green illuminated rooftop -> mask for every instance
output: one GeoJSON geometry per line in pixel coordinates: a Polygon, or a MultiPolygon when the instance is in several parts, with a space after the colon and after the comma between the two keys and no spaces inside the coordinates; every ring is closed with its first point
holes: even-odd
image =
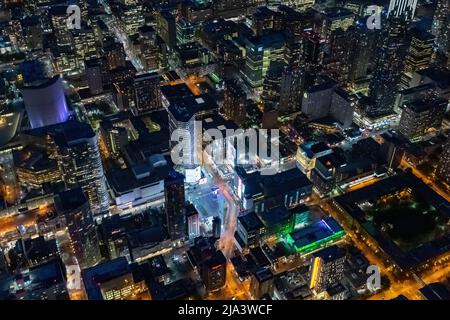
{"type": "Polygon", "coordinates": [[[337,223],[334,219],[328,217],[317,222],[300,229],[298,229],[286,235],[286,240],[298,253],[305,254],[330,245],[341,239],[345,236],[345,232],[337,223]]]}

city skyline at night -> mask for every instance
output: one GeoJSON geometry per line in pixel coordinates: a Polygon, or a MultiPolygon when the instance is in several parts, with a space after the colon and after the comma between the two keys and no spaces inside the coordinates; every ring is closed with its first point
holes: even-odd
{"type": "Polygon", "coordinates": [[[450,5],[448,0],[279,0],[38,0],[20,1],[0,0],[0,300],[186,300],[176,311],[178,316],[218,317],[218,309],[209,306],[212,300],[231,301],[221,316],[270,315],[290,300],[450,300],[450,5]]]}

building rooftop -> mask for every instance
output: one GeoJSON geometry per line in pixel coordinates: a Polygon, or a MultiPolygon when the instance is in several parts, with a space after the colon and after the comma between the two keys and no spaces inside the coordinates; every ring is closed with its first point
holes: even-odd
{"type": "Polygon", "coordinates": [[[81,188],[77,188],[65,191],[58,194],[55,200],[55,205],[58,212],[64,213],[70,211],[75,210],[82,206],[86,204],[88,200],[85,194],[81,188]]]}
{"type": "Polygon", "coordinates": [[[450,290],[445,284],[436,282],[425,286],[419,290],[422,295],[428,300],[450,300],[450,290]]]}
{"type": "Polygon", "coordinates": [[[143,187],[165,179],[172,168],[171,166],[166,163],[165,165],[154,167],[149,163],[142,163],[139,165],[133,166],[132,168],[120,169],[114,169],[106,171],[106,175],[108,182],[116,194],[122,194],[127,193],[136,188],[143,187]]]}
{"type": "Polygon", "coordinates": [[[248,39],[246,39],[247,43],[249,44],[251,48],[250,50],[254,50],[255,46],[260,53],[262,54],[262,50],[261,53],[258,48],[281,48],[284,44],[286,40],[286,36],[281,32],[269,32],[257,37],[255,36],[248,39]]]}
{"type": "Polygon", "coordinates": [[[238,220],[247,232],[250,232],[259,230],[265,226],[259,217],[255,212],[251,212],[244,215],[239,215],[238,220]]]}
{"type": "Polygon", "coordinates": [[[163,256],[162,255],[158,255],[149,259],[148,262],[152,276],[156,278],[167,274],[171,272],[169,268],[168,268],[163,256]]]}
{"type": "Polygon", "coordinates": [[[217,114],[214,114],[202,120],[202,128],[205,132],[206,131],[210,129],[217,129],[221,131],[223,136],[224,138],[225,136],[227,128],[228,129],[235,130],[239,129],[239,127],[234,121],[230,120],[225,120],[222,116],[217,114]]]}
{"type": "Polygon", "coordinates": [[[445,110],[448,103],[448,100],[441,97],[434,99],[428,99],[424,98],[417,100],[412,101],[407,103],[405,107],[410,109],[416,113],[420,113],[431,110],[437,107],[440,107],[445,110]]]}
{"type": "Polygon", "coordinates": [[[338,282],[327,288],[326,291],[330,296],[334,296],[342,293],[346,291],[348,291],[347,290],[344,285],[341,284],[343,283],[338,282]]]}
{"type": "Polygon", "coordinates": [[[325,14],[327,18],[328,19],[333,20],[345,18],[353,17],[354,15],[352,11],[346,8],[340,7],[333,7],[331,8],[326,8],[325,10],[325,14]]]}
{"type": "Polygon", "coordinates": [[[324,152],[331,150],[327,145],[326,143],[322,142],[316,142],[311,141],[300,145],[300,149],[305,152],[308,158],[313,158],[316,154],[324,152]]]}
{"type": "Polygon", "coordinates": [[[112,279],[119,277],[131,272],[131,269],[126,258],[124,257],[120,257],[115,259],[104,262],[92,267],[82,270],[82,277],[85,289],[89,300],[103,300],[102,294],[100,288],[101,283],[105,282],[112,279]]]}
{"type": "Polygon", "coordinates": [[[332,246],[316,252],[312,254],[314,257],[318,257],[320,258],[326,263],[334,261],[343,257],[346,255],[346,251],[343,249],[335,245],[332,246]]]}
{"type": "Polygon", "coordinates": [[[335,168],[339,168],[346,165],[347,162],[344,158],[333,152],[333,153],[328,154],[317,158],[316,161],[316,165],[318,161],[320,163],[326,168],[329,169],[335,168]]]}
{"type": "Polygon", "coordinates": [[[254,277],[256,278],[259,283],[262,283],[267,281],[273,279],[274,276],[271,270],[267,268],[259,268],[253,272],[254,277]]]}
{"type": "Polygon", "coordinates": [[[435,68],[429,67],[431,68],[424,69],[416,72],[422,76],[427,77],[437,84],[437,86],[442,89],[449,89],[450,87],[450,70],[448,69],[441,69],[435,68]]]}
{"type": "Polygon", "coordinates": [[[56,144],[61,147],[68,147],[81,141],[85,139],[91,139],[95,137],[95,133],[90,125],[86,123],[73,120],[70,120],[65,122],[43,127],[33,129],[22,132],[27,135],[34,136],[44,140],[48,134],[54,138],[56,144]]]}
{"type": "Polygon", "coordinates": [[[326,217],[326,218],[302,228],[296,230],[290,233],[288,238],[288,242],[290,242],[294,245],[296,250],[306,253],[314,250],[318,248],[332,240],[337,240],[343,237],[345,233],[338,223],[330,217],[326,217]]]}
{"type": "Polygon", "coordinates": [[[51,169],[58,170],[58,166],[56,160],[51,159],[47,156],[46,152],[41,150],[29,148],[24,148],[23,150],[17,151],[13,153],[14,159],[14,165],[18,168],[22,168],[34,171],[39,171],[47,169],[51,169]]]}
{"type": "Polygon", "coordinates": [[[251,174],[246,173],[244,168],[237,166],[236,171],[245,186],[245,197],[248,198],[262,193],[266,197],[273,197],[297,189],[312,186],[312,184],[308,178],[297,167],[272,175],[262,176],[259,172],[249,173],[251,174]]]}
{"type": "Polygon", "coordinates": [[[187,96],[172,98],[167,98],[170,104],[168,108],[170,114],[178,121],[183,122],[187,122],[192,119],[193,116],[199,113],[210,111],[214,111],[218,110],[218,106],[215,100],[208,94],[204,94],[197,96],[191,94],[187,96]]]}
{"type": "Polygon", "coordinates": [[[293,211],[289,210],[284,206],[278,206],[259,213],[259,215],[261,219],[266,227],[267,228],[269,228],[285,221],[290,220],[293,214],[293,211]]]}

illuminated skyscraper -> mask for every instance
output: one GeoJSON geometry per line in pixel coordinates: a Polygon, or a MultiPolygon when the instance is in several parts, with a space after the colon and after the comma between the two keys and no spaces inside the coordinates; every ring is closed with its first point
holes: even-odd
{"type": "Polygon", "coordinates": [[[367,114],[372,117],[382,116],[392,112],[394,106],[395,98],[400,81],[407,49],[406,41],[407,31],[407,23],[399,18],[390,18],[382,31],[380,47],[378,49],[375,61],[375,66],[372,79],[369,85],[369,96],[374,99],[375,106],[367,114]]]}
{"type": "Polygon", "coordinates": [[[183,175],[174,170],[169,173],[164,182],[165,186],[165,200],[166,222],[167,227],[171,240],[178,240],[183,239],[186,235],[186,231],[185,198],[184,179],[183,175]]]}
{"type": "Polygon", "coordinates": [[[301,104],[305,83],[305,72],[302,68],[289,66],[283,70],[280,87],[280,94],[279,109],[281,113],[289,113],[299,111],[301,104]]]}
{"type": "Polygon", "coordinates": [[[177,44],[184,44],[194,42],[194,37],[195,29],[193,24],[188,20],[184,18],[182,18],[177,21],[176,26],[177,44]]]}
{"type": "Polygon", "coordinates": [[[160,108],[161,106],[160,75],[156,72],[150,72],[148,73],[140,74],[135,76],[133,85],[134,89],[134,94],[135,110],[137,114],[143,113],[160,108]]]}
{"type": "Polygon", "coordinates": [[[417,30],[419,29],[413,29],[413,33],[407,56],[406,55],[404,70],[402,75],[401,84],[404,89],[409,88],[409,83],[413,76],[414,72],[427,68],[431,62],[433,51],[434,36],[428,32],[417,30]]]}
{"type": "Polygon", "coordinates": [[[262,86],[265,77],[269,69],[270,62],[276,60],[282,60],[284,57],[286,38],[283,33],[275,32],[271,33],[267,33],[260,37],[256,37],[245,40],[245,45],[247,53],[244,66],[241,70],[241,76],[247,84],[253,88],[260,87],[262,86]]]}
{"type": "Polygon", "coordinates": [[[448,102],[448,100],[443,98],[437,98],[435,99],[421,99],[409,102],[403,106],[403,108],[399,124],[399,131],[407,138],[413,141],[422,139],[425,135],[431,131],[439,130],[443,119],[448,102]]]}
{"type": "Polygon", "coordinates": [[[283,71],[286,66],[283,61],[271,61],[269,68],[263,82],[263,91],[261,97],[262,102],[266,105],[270,105],[277,106],[280,99],[280,92],[281,80],[283,71]]]}
{"type": "Polygon", "coordinates": [[[108,68],[109,66],[109,70],[113,70],[119,67],[126,67],[126,56],[123,45],[121,43],[115,42],[113,38],[108,38],[105,42],[102,49],[102,56],[106,57],[107,63],[108,68]]]}
{"type": "Polygon", "coordinates": [[[67,188],[70,189],[77,187],[81,187],[86,194],[93,214],[100,214],[108,212],[109,208],[109,198],[101,159],[97,141],[97,136],[89,124],[74,121],[69,121],[60,124],[42,128],[42,132],[51,137],[49,147],[53,151],[63,175],[63,179],[67,188]]]}
{"type": "Polygon", "coordinates": [[[57,5],[50,8],[49,12],[51,19],[51,23],[52,33],[55,34],[55,38],[58,46],[66,46],[73,47],[73,37],[71,31],[67,27],[67,5],[57,5]]]}
{"type": "Polygon", "coordinates": [[[310,288],[314,290],[316,293],[320,293],[326,290],[331,286],[339,282],[343,278],[345,258],[345,250],[336,246],[332,246],[323,250],[313,253],[313,261],[310,288]]]}
{"type": "Polygon", "coordinates": [[[98,241],[98,238],[88,200],[80,187],[60,193],[55,199],[55,205],[58,213],[64,216],[71,240],[71,246],[72,246],[79,264],[82,269],[94,265],[100,261],[101,257],[98,241]]]}
{"type": "Polygon", "coordinates": [[[144,25],[138,29],[140,37],[141,45],[140,51],[141,59],[143,63],[146,70],[153,70],[158,69],[159,65],[159,57],[160,51],[157,39],[157,34],[155,30],[150,26],[144,25]]]}
{"type": "Polygon", "coordinates": [[[160,36],[164,41],[167,46],[172,49],[176,46],[177,39],[176,24],[176,18],[171,12],[167,11],[162,11],[156,15],[157,30],[160,36]]]}
{"type": "Polygon", "coordinates": [[[234,120],[237,124],[241,124],[245,121],[246,113],[246,104],[247,96],[245,92],[236,80],[230,80],[225,82],[224,99],[223,108],[223,112],[226,118],[234,120]]]}
{"type": "Polygon", "coordinates": [[[22,87],[21,90],[23,97],[28,117],[32,128],[37,128],[64,122],[68,119],[69,113],[63,88],[62,81],[59,75],[49,80],[42,81],[37,84],[29,85],[22,87]]]}
{"type": "Polygon", "coordinates": [[[369,64],[373,57],[374,56],[375,34],[372,30],[367,29],[365,25],[361,26],[356,26],[353,30],[349,30],[352,34],[352,44],[350,60],[349,73],[349,80],[354,81],[366,77],[369,64]]]}
{"type": "Polygon", "coordinates": [[[106,59],[95,58],[93,59],[85,60],[85,72],[88,85],[90,91],[92,95],[96,95],[102,93],[104,85],[103,79],[104,81],[103,71],[105,67],[105,63],[106,59]]]}
{"type": "Polygon", "coordinates": [[[189,204],[186,208],[187,233],[188,237],[191,238],[195,238],[199,236],[200,234],[200,225],[199,214],[193,204],[189,204]]]}

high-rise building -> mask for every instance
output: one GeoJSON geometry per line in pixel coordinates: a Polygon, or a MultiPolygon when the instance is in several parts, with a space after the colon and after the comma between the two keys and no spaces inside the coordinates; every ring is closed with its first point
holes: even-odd
{"type": "Polygon", "coordinates": [[[319,84],[313,86],[309,88],[304,92],[302,100],[302,112],[307,115],[310,120],[316,120],[324,117],[328,115],[330,109],[331,101],[332,94],[337,84],[333,81],[326,81],[326,82],[319,84]]]}
{"type": "Polygon", "coordinates": [[[222,225],[220,217],[217,216],[213,218],[212,229],[213,236],[214,238],[219,239],[221,235],[221,231],[222,225]]]}
{"type": "Polygon", "coordinates": [[[319,30],[318,30],[322,37],[328,42],[330,39],[331,33],[338,29],[345,31],[355,23],[355,17],[352,11],[343,7],[330,7],[325,8],[321,18],[323,21],[319,30]]]}
{"type": "Polygon", "coordinates": [[[90,91],[92,95],[96,95],[103,92],[103,86],[105,77],[104,76],[104,70],[105,66],[104,61],[106,60],[99,58],[90,59],[85,61],[85,72],[88,85],[90,91]]]}
{"type": "Polygon", "coordinates": [[[412,20],[414,16],[417,5],[417,0],[390,0],[388,11],[388,17],[403,18],[401,19],[408,20],[412,20]]]}
{"type": "Polygon", "coordinates": [[[188,20],[184,18],[180,18],[176,23],[176,28],[177,44],[184,44],[194,42],[194,36],[195,32],[194,25],[188,20]]]}
{"type": "Polygon", "coordinates": [[[434,130],[440,130],[441,125],[448,102],[448,100],[441,98],[437,98],[435,99],[421,99],[410,102],[404,105],[399,124],[399,131],[407,138],[411,140],[419,140],[425,136],[428,133],[434,130]]]}
{"type": "Polygon", "coordinates": [[[119,257],[83,270],[81,274],[88,300],[124,300],[133,299],[134,295],[149,291],[142,277],[136,277],[135,266],[129,264],[125,257],[119,257]]]}
{"type": "Polygon", "coordinates": [[[368,29],[364,26],[356,26],[353,30],[349,31],[352,33],[352,42],[350,62],[349,79],[350,81],[354,81],[366,77],[369,64],[372,60],[374,55],[375,33],[368,29]]]}
{"type": "Polygon", "coordinates": [[[124,147],[130,140],[130,136],[134,136],[138,134],[137,133],[132,125],[130,120],[131,112],[122,112],[115,115],[116,116],[109,117],[103,120],[100,125],[100,138],[105,145],[108,152],[110,156],[114,158],[119,156],[124,147]]]}
{"type": "Polygon", "coordinates": [[[126,35],[130,36],[136,33],[139,27],[141,27],[145,22],[145,18],[143,13],[144,11],[142,6],[136,2],[128,5],[123,9],[122,14],[119,18],[123,23],[125,27],[126,35]]]}
{"type": "Polygon", "coordinates": [[[159,45],[157,39],[157,34],[155,30],[150,26],[144,25],[138,29],[140,37],[141,45],[140,51],[141,57],[141,61],[143,62],[145,70],[154,70],[159,68],[159,64],[160,58],[159,59],[160,50],[159,45]]]}
{"type": "Polygon", "coordinates": [[[245,82],[253,88],[260,87],[262,86],[265,77],[269,69],[270,61],[278,60],[282,60],[284,56],[286,38],[282,33],[276,32],[268,33],[261,36],[245,40],[245,44],[247,55],[246,54],[245,65],[241,71],[241,75],[245,82]]]}
{"type": "Polygon", "coordinates": [[[200,234],[200,225],[199,214],[193,204],[190,204],[186,206],[186,212],[187,230],[187,234],[190,239],[195,238],[199,236],[200,234]]]}
{"type": "Polygon", "coordinates": [[[16,275],[2,279],[2,290],[1,295],[2,299],[13,300],[66,300],[70,299],[66,285],[67,281],[66,276],[66,271],[63,263],[60,257],[47,262],[30,268],[24,269],[16,275]]]}
{"type": "Polygon", "coordinates": [[[247,96],[244,90],[236,80],[229,80],[225,82],[224,97],[223,107],[223,111],[225,118],[233,120],[236,124],[241,125],[245,122],[246,114],[246,106],[247,96]]]}
{"type": "Polygon", "coordinates": [[[40,21],[39,17],[36,15],[32,16],[28,16],[20,21],[25,42],[26,46],[30,49],[42,49],[43,45],[43,32],[40,21]]]}
{"type": "Polygon", "coordinates": [[[51,184],[60,182],[62,178],[57,162],[53,159],[49,159],[45,152],[38,149],[30,148],[27,147],[19,151],[13,152],[14,158],[14,165],[17,177],[21,185],[25,186],[29,188],[40,189],[46,184],[51,184]]]}
{"type": "Polygon", "coordinates": [[[392,18],[388,20],[387,25],[382,30],[380,48],[379,46],[375,60],[375,66],[372,79],[369,85],[369,96],[374,99],[375,106],[367,116],[376,117],[389,114],[393,111],[395,99],[400,81],[401,77],[401,73],[403,69],[407,46],[406,44],[407,28],[407,24],[402,18],[392,18]]]}
{"type": "Polygon", "coordinates": [[[320,293],[326,290],[333,285],[340,282],[343,277],[344,271],[344,265],[346,257],[345,250],[335,245],[313,253],[310,288],[314,290],[316,293],[320,293]]]}
{"type": "MultiPolygon", "coordinates": [[[[350,73],[351,67],[352,49],[354,38],[352,36],[354,31],[352,30],[343,31],[342,29],[337,29],[332,31],[330,35],[330,52],[328,56],[324,62],[325,68],[333,79],[335,79],[340,85],[344,86],[348,84],[350,73]]],[[[356,49],[360,51],[360,48],[356,49]]]]}
{"type": "Polygon", "coordinates": [[[302,39],[298,39],[293,36],[289,36],[285,46],[285,54],[284,59],[289,66],[293,68],[302,66],[302,64],[303,44],[301,40],[302,39]]]}
{"type": "Polygon", "coordinates": [[[267,32],[278,30],[279,31],[281,26],[280,21],[281,15],[277,12],[270,9],[266,6],[261,6],[256,9],[252,16],[252,28],[256,36],[260,36],[267,32]]]}
{"type": "Polygon", "coordinates": [[[261,101],[266,105],[271,104],[277,107],[280,99],[280,92],[281,82],[283,71],[287,65],[282,61],[271,61],[269,68],[263,82],[263,91],[261,97],[261,101]]]}
{"type": "Polygon", "coordinates": [[[156,15],[157,25],[157,30],[159,34],[169,48],[172,49],[176,46],[177,39],[176,26],[176,21],[175,17],[171,12],[167,11],[163,11],[156,15]]]}
{"type": "Polygon", "coordinates": [[[184,176],[176,171],[174,170],[169,173],[164,182],[165,194],[165,201],[166,223],[169,235],[172,241],[183,239],[186,235],[186,226],[185,203],[185,199],[184,176]]]}
{"type": "Polygon", "coordinates": [[[134,96],[135,110],[136,114],[140,114],[160,108],[162,106],[161,101],[160,80],[160,76],[158,72],[148,72],[150,73],[139,74],[134,77],[134,96]]]}
{"type": "Polygon", "coordinates": [[[84,60],[86,59],[93,58],[98,56],[97,48],[97,44],[95,36],[94,29],[87,26],[83,26],[83,28],[79,29],[72,30],[72,33],[74,41],[74,50],[78,65],[82,66],[84,60]]]}
{"type": "Polygon", "coordinates": [[[290,113],[299,111],[301,104],[305,83],[305,72],[303,68],[289,66],[283,70],[280,86],[280,92],[279,109],[281,113],[290,113]]]}
{"type": "Polygon", "coordinates": [[[62,47],[66,46],[70,47],[73,46],[73,39],[71,31],[67,26],[67,6],[63,5],[57,5],[51,7],[49,12],[51,19],[51,27],[56,39],[57,45],[62,47]]]}
{"type": "Polygon", "coordinates": [[[45,127],[39,130],[38,134],[50,136],[48,148],[53,157],[57,159],[60,169],[63,174],[63,180],[68,189],[79,187],[86,193],[91,210],[94,215],[106,213],[109,209],[109,197],[101,159],[97,141],[97,136],[89,124],[79,122],[71,120],[60,124],[45,127]]]}
{"type": "Polygon", "coordinates": [[[64,216],[65,221],[71,241],[71,246],[73,249],[78,262],[81,268],[84,268],[92,266],[96,264],[101,260],[101,256],[99,247],[98,238],[92,214],[88,200],[81,188],[76,188],[58,194],[55,198],[55,205],[57,213],[64,216]]]}
{"type": "Polygon", "coordinates": [[[414,72],[427,68],[430,64],[433,53],[434,36],[431,33],[417,29],[413,29],[411,42],[408,51],[405,61],[404,69],[401,80],[401,85],[404,89],[409,88],[409,84],[412,79],[414,72]]]}
{"type": "Polygon", "coordinates": [[[351,126],[353,119],[353,115],[355,107],[356,101],[355,97],[351,95],[346,91],[339,87],[334,90],[331,98],[330,115],[332,118],[337,120],[339,124],[342,128],[347,128],[351,126]]]}
{"type": "Polygon", "coordinates": [[[21,88],[22,95],[24,100],[26,111],[32,128],[38,128],[64,122],[69,118],[69,112],[64,91],[61,77],[58,75],[50,79],[41,81],[32,85],[26,85],[21,88]]]}
{"type": "Polygon", "coordinates": [[[218,290],[224,287],[226,280],[226,272],[227,260],[222,251],[216,249],[215,245],[216,239],[212,237],[211,238],[199,237],[194,240],[194,245],[188,250],[188,257],[192,265],[199,273],[203,281],[208,292],[218,290]]]}
{"type": "Polygon", "coordinates": [[[106,59],[106,63],[109,69],[109,70],[113,70],[119,67],[126,67],[126,56],[124,48],[122,44],[118,42],[115,42],[113,38],[109,38],[104,42],[102,50],[102,54],[106,59]]]}
{"type": "Polygon", "coordinates": [[[274,276],[271,270],[266,268],[262,267],[251,273],[250,284],[250,293],[253,299],[261,299],[265,295],[271,295],[273,291],[274,276]]]}
{"type": "Polygon", "coordinates": [[[199,144],[197,133],[199,131],[195,115],[195,111],[189,109],[187,105],[183,105],[171,104],[168,109],[169,128],[169,132],[171,136],[176,132],[180,132],[181,136],[178,141],[171,141],[172,152],[176,152],[174,148],[179,144],[179,141],[188,144],[188,150],[180,150],[178,156],[184,161],[181,165],[185,168],[190,167],[190,165],[198,163],[199,157],[197,148],[199,144]]]}
{"type": "Polygon", "coordinates": [[[442,154],[441,154],[439,163],[437,171],[437,175],[442,181],[448,185],[450,185],[450,138],[448,138],[446,144],[444,145],[442,154]]]}
{"type": "Polygon", "coordinates": [[[305,10],[313,7],[316,1],[314,0],[292,0],[288,2],[293,4],[292,5],[296,8],[301,10],[305,10]]]}
{"type": "Polygon", "coordinates": [[[254,6],[257,1],[255,0],[248,1],[244,0],[213,0],[214,6],[214,11],[216,15],[221,17],[228,18],[234,17],[238,16],[247,11],[250,7],[254,6]]]}
{"type": "Polygon", "coordinates": [[[311,72],[318,71],[321,67],[323,62],[324,56],[324,47],[326,46],[325,39],[319,34],[310,30],[303,32],[303,40],[302,59],[307,68],[307,71],[313,71],[311,72]]]}

